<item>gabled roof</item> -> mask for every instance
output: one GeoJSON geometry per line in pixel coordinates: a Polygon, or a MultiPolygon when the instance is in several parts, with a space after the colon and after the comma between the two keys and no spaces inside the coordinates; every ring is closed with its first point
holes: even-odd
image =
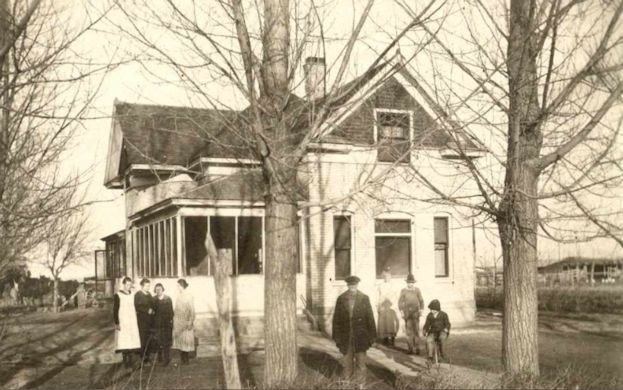
{"type": "Polygon", "coordinates": [[[186,165],[191,155],[190,151],[201,149],[205,140],[220,139],[222,135],[223,124],[234,119],[235,111],[168,106],[134,104],[118,102],[115,105],[115,117],[119,122],[123,133],[128,161],[132,163],[179,165],[186,165]]]}
{"type": "MultiPolygon", "coordinates": [[[[186,166],[198,157],[204,157],[257,159],[252,150],[253,139],[248,134],[251,113],[249,107],[241,111],[191,108],[171,106],[135,104],[114,101],[113,130],[105,183],[108,187],[120,188],[119,179],[131,164],[150,164],[186,166]],[[111,144],[117,142],[117,146],[111,144]]],[[[320,142],[352,144],[357,144],[342,133],[331,130],[337,122],[330,118],[349,115],[346,109],[352,101],[354,105],[361,104],[362,96],[384,84],[388,77],[401,76],[412,86],[411,90],[418,94],[423,102],[434,111],[433,117],[444,122],[443,126],[424,135],[415,134],[415,141],[424,146],[439,148],[447,147],[452,138],[448,132],[452,132],[465,141],[463,146],[469,149],[476,149],[475,145],[461,132],[460,128],[409,73],[397,54],[388,61],[377,64],[358,77],[338,88],[332,96],[327,119],[328,130],[317,135],[320,142]]],[[[291,93],[284,108],[285,117],[291,132],[286,140],[295,143],[305,135],[309,128],[311,119],[327,101],[326,97],[309,102],[291,93]]]]}

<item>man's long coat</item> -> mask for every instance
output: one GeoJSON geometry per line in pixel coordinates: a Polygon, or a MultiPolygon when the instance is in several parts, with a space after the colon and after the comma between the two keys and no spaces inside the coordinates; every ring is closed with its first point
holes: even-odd
{"type": "Polygon", "coordinates": [[[333,319],[333,338],[337,346],[342,354],[347,354],[349,344],[352,340],[355,352],[366,352],[376,339],[376,328],[372,308],[368,296],[358,291],[357,290],[352,315],[349,314],[347,291],[339,296],[336,303],[333,319]]]}

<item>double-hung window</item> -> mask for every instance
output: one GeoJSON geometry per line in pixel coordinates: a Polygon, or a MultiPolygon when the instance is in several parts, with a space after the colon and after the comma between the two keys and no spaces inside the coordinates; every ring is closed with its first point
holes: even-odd
{"type": "Polygon", "coordinates": [[[375,219],[375,240],[376,272],[377,278],[381,278],[383,270],[389,265],[392,275],[397,276],[405,276],[409,274],[411,270],[411,221],[408,219],[375,219]]]}
{"type": "Polygon", "coordinates": [[[333,216],[334,240],[335,275],[335,280],[343,280],[351,274],[351,245],[352,241],[351,226],[351,222],[350,217],[346,216],[333,216]]]}
{"type": "Polygon", "coordinates": [[[405,163],[410,162],[410,157],[412,118],[411,112],[407,111],[387,110],[377,109],[375,113],[377,141],[378,144],[377,157],[378,162],[395,162],[399,161],[405,163]]]}
{"type": "Polygon", "coordinates": [[[448,251],[449,247],[448,232],[448,217],[434,217],[434,235],[435,257],[435,277],[445,277],[449,276],[449,270],[448,251]]]}

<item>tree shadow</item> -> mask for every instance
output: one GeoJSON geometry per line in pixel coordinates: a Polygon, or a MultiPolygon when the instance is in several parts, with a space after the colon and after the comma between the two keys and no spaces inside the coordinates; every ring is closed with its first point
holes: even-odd
{"type": "MultiPolygon", "coordinates": [[[[38,342],[49,338],[53,336],[58,333],[58,329],[44,334],[39,334],[39,336],[35,338],[28,338],[27,340],[17,344],[12,344],[7,347],[0,350],[0,356],[10,351],[16,351],[20,349],[20,348],[29,344],[38,342]]],[[[63,332],[67,332],[71,328],[78,324],[83,325],[80,321],[84,320],[85,316],[80,316],[80,317],[66,324],[63,328],[63,332]]],[[[49,322],[38,321],[34,322],[28,321],[28,326],[39,324],[43,324],[47,325],[56,323],[60,323],[62,321],[58,320],[52,320],[49,322]]],[[[20,326],[23,324],[15,324],[12,326],[20,326]]]]}
{"type": "Polygon", "coordinates": [[[302,362],[311,369],[316,371],[328,379],[341,376],[343,371],[341,363],[336,359],[327,353],[303,347],[299,348],[299,355],[302,362]]]}
{"type": "MultiPolygon", "coordinates": [[[[75,365],[79,363],[81,358],[85,353],[89,352],[109,340],[110,336],[109,334],[105,334],[98,338],[89,346],[79,351],[72,352],[66,359],[58,359],[62,361],[58,365],[54,365],[52,368],[41,375],[27,382],[22,388],[33,388],[41,386],[47,383],[51,379],[62,372],[69,366],[75,365]]],[[[54,352],[48,352],[41,356],[49,356],[54,354],[54,352]]],[[[63,350],[62,346],[60,346],[55,349],[59,351],[63,350]]],[[[88,334],[80,338],[85,339],[92,334],[88,334]]]]}

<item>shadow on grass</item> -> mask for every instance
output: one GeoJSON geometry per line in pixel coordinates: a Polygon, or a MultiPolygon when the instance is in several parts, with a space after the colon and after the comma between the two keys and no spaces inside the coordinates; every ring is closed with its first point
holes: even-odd
{"type": "MultiPolygon", "coordinates": [[[[104,334],[91,345],[87,348],[85,348],[80,351],[76,351],[72,353],[65,359],[61,359],[61,365],[55,366],[41,375],[27,382],[23,387],[27,389],[41,386],[47,383],[52,378],[56,376],[68,367],[77,364],[83,355],[92,349],[96,348],[108,340],[110,336],[109,334],[104,334]]],[[[50,352],[44,355],[50,355],[50,352]]],[[[87,334],[83,337],[86,338],[87,334]]],[[[62,350],[62,347],[58,348],[62,350]]]]}
{"type": "Polygon", "coordinates": [[[302,362],[309,368],[316,371],[328,379],[341,376],[343,371],[341,363],[332,356],[324,352],[323,352],[303,347],[299,349],[299,355],[302,362]]]}
{"type": "MultiPolygon", "coordinates": [[[[315,383],[315,386],[324,385],[328,388],[341,388],[345,384],[339,383],[342,381],[343,369],[340,361],[327,353],[303,347],[299,349],[299,356],[303,364],[307,370],[320,374],[320,378],[324,379],[324,383],[315,383]]],[[[395,373],[369,360],[366,365],[367,369],[365,382],[369,388],[393,388],[397,379],[395,373]]],[[[303,384],[310,383],[303,378],[303,384]]],[[[305,375],[303,371],[301,375],[305,375]]]]}

